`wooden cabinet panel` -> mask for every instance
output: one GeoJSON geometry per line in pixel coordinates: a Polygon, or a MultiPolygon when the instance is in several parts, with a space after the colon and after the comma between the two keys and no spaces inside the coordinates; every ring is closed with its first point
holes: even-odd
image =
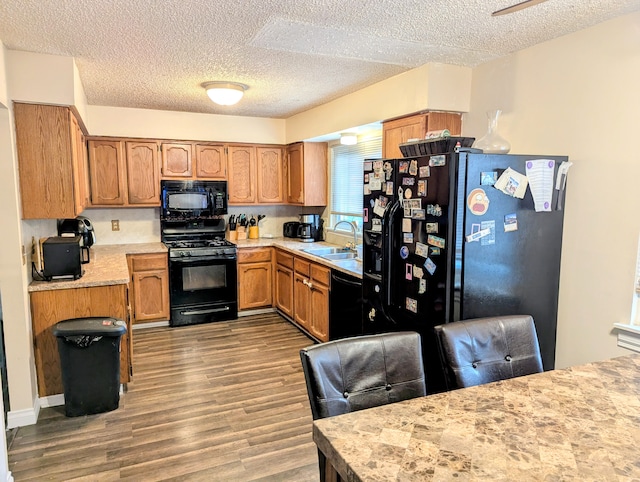
{"type": "Polygon", "coordinates": [[[195,144],[195,155],[196,177],[200,179],[226,179],[227,161],[226,146],[223,144],[195,144]]]}
{"type": "Polygon", "coordinates": [[[99,206],[124,205],[126,202],[126,193],[125,189],[126,183],[125,175],[126,177],[123,143],[117,140],[103,140],[98,139],[89,141],[89,165],[91,192],[91,206],[99,206]]]}
{"type": "Polygon", "coordinates": [[[428,112],[409,116],[384,122],[383,125],[383,158],[399,158],[403,157],[398,145],[404,143],[412,139],[424,139],[427,132],[437,130],[448,129],[453,137],[461,135],[461,114],[449,112],[428,112]]]}
{"type": "Polygon", "coordinates": [[[169,320],[169,298],[168,271],[165,269],[160,269],[133,273],[132,277],[134,297],[134,319],[136,323],[143,321],[169,320]]]}
{"type": "Polygon", "coordinates": [[[288,316],[293,317],[294,310],[293,303],[293,272],[291,269],[279,264],[276,265],[275,284],[275,306],[288,316]]]}
{"type": "Polygon", "coordinates": [[[89,204],[89,186],[86,143],[84,134],[78,122],[73,114],[69,112],[71,127],[72,158],[74,173],[74,190],[75,196],[76,213],[81,213],[89,204]]]}
{"type": "Polygon", "coordinates": [[[134,204],[154,206],[160,206],[160,188],[158,166],[158,144],[155,142],[131,142],[126,142],[127,188],[128,204],[134,204]]]}
{"type": "Polygon", "coordinates": [[[169,292],[169,277],[167,253],[151,253],[147,254],[128,255],[127,259],[132,282],[131,287],[132,294],[131,299],[133,318],[133,324],[148,322],[169,320],[170,315],[169,292]]]}
{"type": "Polygon", "coordinates": [[[325,342],[329,340],[329,288],[318,283],[312,283],[310,289],[311,317],[309,329],[310,333],[321,342],[325,342]]]}
{"type": "Polygon", "coordinates": [[[308,285],[308,279],[299,273],[294,273],[294,287],[293,291],[294,309],[293,317],[294,321],[307,331],[309,331],[311,326],[310,313],[311,309],[310,302],[311,297],[308,285]]]}
{"type": "Polygon", "coordinates": [[[82,141],[78,123],[68,107],[14,103],[15,125],[23,219],[42,219],[71,218],[79,215],[86,202],[86,194],[83,190],[82,168],[80,156],[85,150],[79,148],[82,141]]]}
{"type": "Polygon", "coordinates": [[[276,263],[292,270],[294,266],[293,263],[293,255],[290,254],[278,249],[277,248],[275,252],[276,256],[276,263]]]}
{"type": "Polygon", "coordinates": [[[248,146],[233,145],[228,147],[228,198],[229,204],[250,204],[255,203],[256,199],[255,186],[255,172],[256,168],[255,157],[255,146],[248,146]]]}
{"type": "Polygon", "coordinates": [[[237,259],[239,264],[259,262],[271,261],[272,255],[272,248],[243,248],[238,251],[237,259]]]}
{"type": "Polygon", "coordinates": [[[272,306],[272,291],[271,287],[272,273],[272,262],[258,262],[238,265],[238,309],[241,310],[261,308],[272,306]]]}
{"type": "Polygon", "coordinates": [[[304,187],[304,177],[303,158],[302,143],[298,143],[288,147],[287,152],[287,202],[291,204],[303,204],[304,200],[303,185],[304,187]]]}
{"type": "Polygon", "coordinates": [[[193,168],[192,143],[166,143],[161,143],[162,159],[162,178],[189,178],[193,177],[193,168]]]}
{"type": "Polygon", "coordinates": [[[257,201],[260,203],[278,204],[284,202],[283,169],[282,149],[278,147],[256,147],[257,167],[257,201]]]}
{"type": "Polygon", "coordinates": [[[127,321],[127,334],[121,337],[121,383],[127,383],[130,379],[131,368],[130,347],[132,343],[131,323],[128,319],[127,301],[127,285],[111,285],[97,287],[42,291],[30,293],[35,363],[36,367],[39,397],[44,397],[63,393],[59,356],[56,337],[52,334],[51,329],[57,322],[78,317],[98,316],[111,317],[127,321]]]}
{"type": "Polygon", "coordinates": [[[327,202],[328,171],[327,160],[327,143],[296,143],[287,147],[286,177],[287,181],[287,203],[309,206],[325,206],[327,202]]]}

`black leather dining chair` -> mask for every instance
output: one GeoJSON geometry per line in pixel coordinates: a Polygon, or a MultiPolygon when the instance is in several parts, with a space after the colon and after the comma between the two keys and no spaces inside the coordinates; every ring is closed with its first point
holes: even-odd
{"type": "Polygon", "coordinates": [[[468,387],[510,378],[542,372],[543,368],[537,336],[533,318],[528,315],[516,315],[473,319],[454,322],[436,326],[435,331],[446,380],[450,389],[468,387]]]}
{"type": "MultiPolygon", "coordinates": [[[[422,357],[421,336],[415,332],[395,332],[391,333],[353,337],[319,344],[302,349],[300,353],[313,419],[315,420],[418,397],[426,396],[426,382],[422,357]]],[[[326,460],[323,453],[318,449],[321,482],[325,480],[325,472],[326,460]]]]}

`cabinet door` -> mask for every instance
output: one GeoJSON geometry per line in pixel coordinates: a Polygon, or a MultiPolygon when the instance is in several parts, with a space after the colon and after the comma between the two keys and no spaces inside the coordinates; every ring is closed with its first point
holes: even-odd
{"type": "Polygon", "coordinates": [[[40,219],[71,218],[79,214],[75,196],[72,146],[69,119],[70,119],[69,108],[56,106],[15,103],[14,108],[16,143],[19,166],[19,175],[23,219],[40,219]]]}
{"type": "Polygon", "coordinates": [[[303,190],[304,182],[304,170],[303,147],[302,143],[299,143],[288,146],[287,151],[287,202],[291,204],[304,204],[304,194],[303,190]]]}
{"type": "Polygon", "coordinates": [[[262,262],[258,263],[238,264],[238,310],[261,308],[272,306],[272,291],[271,287],[272,281],[272,262],[262,262]]]}
{"type": "Polygon", "coordinates": [[[281,265],[276,265],[275,288],[275,306],[288,316],[293,318],[293,271],[290,269],[281,265]]]}
{"type": "Polygon", "coordinates": [[[252,204],[256,202],[255,184],[255,146],[228,146],[228,200],[230,204],[252,204]]]}
{"type": "Polygon", "coordinates": [[[257,202],[262,203],[275,204],[284,202],[283,181],[283,170],[282,149],[278,147],[256,147],[257,167],[257,202]]]}
{"type": "Polygon", "coordinates": [[[398,145],[406,142],[410,139],[424,139],[426,131],[426,118],[425,114],[420,114],[390,121],[383,123],[383,158],[399,158],[403,157],[398,145]]]}
{"type": "Polygon", "coordinates": [[[294,288],[293,292],[294,308],[293,320],[305,329],[309,330],[311,325],[310,316],[310,291],[308,285],[309,283],[307,278],[297,273],[294,273],[294,288]]]}
{"type": "Polygon", "coordinates": [[[89,188],[87,172],[87,153],[84,134],[75,116],[69,110],[69,115],[71,127],[72,158],[74,173],[75,210],[78,215],[89,205],[89,188]]]}
{"type": "Polygon", "coordinates": [[[192,143],[161,143],[162,159],[162,178],[189,178],[193,177],[192,154],[192,143]]]}
{"type": "Polygon", "coordinates": [[[132,205],[160,206],[160,192],[158,150],[158,146],[156,142],[132,142],[126,142],[127,185],[128,191],[128,203],[132,205]]]}
{"type": "Polygon", "coordinates": [[[159,269],[133,273],[132,277],[134,288],[134,318],[136,322],[156,320],[169,320],[169,297],[168,274],[167,270],[159,269]]]}
{"type": "Polygon", "coordinates": [[[91,206],[112,205],[122,205],[126,204],[126,194],[125,163],[124,159],[123,142],[116,140],[103,140],[95,139],[89,141],[89,163],[91,194],[91,206]]]}
{"type": "Polygon", "coordinates": [[[310,312],[311,320],[309,330],[312,336],[323,342],[328,341],[329,339],[329,288],[320,284],[311,282],[310,297],[311,308],[310,312]]]}
{"type": "Polygon", "coordinates": [[[226,149],[224,145],[220,144],[195,144],[195,155],[196,177],[199,179],[226,179],[227,161],[226,149]]]}
{"type": "Polygon", "coordinates": [[[132,294],[131,299],[134,323],[153,321],[163,321],[169,319],[169,282],[168,261],[166,253],[149,253],[145,254],[128,255],[127,260],[132,282],[131,287],[132,294]]]}

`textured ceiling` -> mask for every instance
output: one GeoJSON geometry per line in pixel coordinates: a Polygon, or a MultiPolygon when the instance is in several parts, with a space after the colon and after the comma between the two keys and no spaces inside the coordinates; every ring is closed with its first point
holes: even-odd
{"type": "Polygon", "coordinates": [[[492,18],[490,13],[520,0],[237,0],[233,2],[216,0],[1,0],[0,5],[0,39],[7,48],[75,57],[89,104],[249,116],[284,118],[337,98],[425,63],[436,62],[473,66],[550,39],[600,23],[614,17],[640,10],[640,0],[551,0],[513,14],[492,18]],[[236,81],[250,86],[242,101],[235,106],[223,107],[211,104],[200,83],[215,80],[236,81]]]}

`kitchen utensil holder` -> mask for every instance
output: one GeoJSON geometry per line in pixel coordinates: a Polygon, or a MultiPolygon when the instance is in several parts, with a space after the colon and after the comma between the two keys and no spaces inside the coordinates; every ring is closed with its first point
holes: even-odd
{"type": "Polygon", "coordinates": [[[251,239],[258,239],[259,237],[259,227],[257,226],[251,226],[249,227],[249,231],[248,238],[251,239]]]}

